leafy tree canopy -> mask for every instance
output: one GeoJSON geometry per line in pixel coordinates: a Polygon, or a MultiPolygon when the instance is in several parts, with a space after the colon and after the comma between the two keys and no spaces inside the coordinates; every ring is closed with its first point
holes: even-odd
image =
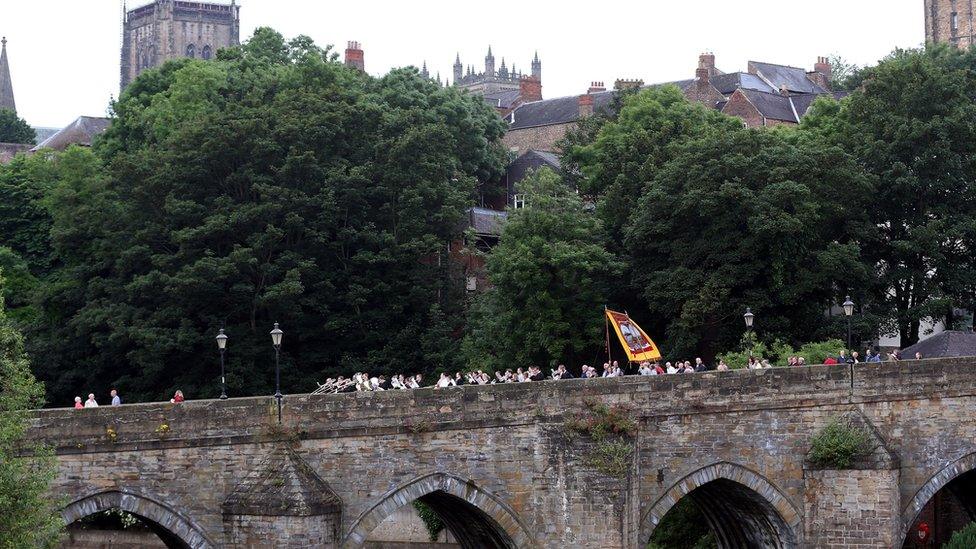
{"type": "Polygon", "coordinates": [[[49,194],[53,248],[63,264],[41,297],[46,322],[38,325],[32,339],[56,398],[67,400],[77,393],[117,385],[131,400],[168,397],[178,387],[192,397],[217,395],[219,376],[213,337],[222,325],[228,333],[228,379],[232,394],[268,392],[275,375],[268,331],[276,320],[284,328],[283,389],[308,390],[314,381],[340,369],[425,370],[431,346],[416,345],[422,334],[454,334],[461,303],[441,255],[457,233],[476,181],[496,177],[501,171],[503,122],[480,100],[421,78],[415,69],[397,69],[378,80],[342,66],[328,48],[318,48],[304,36],[288,42],[271,29],[259,29],[243,47],[221,51],[216,61],[179,60],[139,76],[114,105],[115,121],[96,146],[95,156],[78,157],[77,177],[67,177],[49,194]]]}
{"type": "Polygon", "coordinates": [[[582,200],[552,171],[544,167],[520,183],[519,193],[525,195],[526,207],[511,211],[499,244],[490,254],[487,265],[491,288],[480,296],[472,315],[472,326],[464,344],[474,364],[492,369],[505,368],[520,364],[553,365],[561,360],[573,365],[580,359],[591,360],[601,345],[603,328],[602,309],[607,302],[607,290],[613,278],[619,275],[619,266],[611,254],[604,249],[601,224],[594,214],[585,210],[582,200]]]}
{"type": "Polygon", "coordinates": [[[33,145],[36,139],[36,133],[32,127],[23,119],[17,116],[15,112],[8,109],[0,109],[0,143],[28,144],[33,145]]]}
{"type": "Polygon", "coordinates": [[[0,547],[7,548],[32,547],[56,547],[64,525],[56,505],[48,496],[48,488],[56,470],[56,463],[50,451],[42,448],[32,448],[25,435],[28,424],[27,411],[42,406],[44,389],[31,374],[21,334],[13,328],[5,315],[3,293],[4,280],[0,275],[0,504],[4,512],[0,514],[0,547]],[[24,450],[34,450],[34,458],[22,458],[17,456],[24,450]]]}

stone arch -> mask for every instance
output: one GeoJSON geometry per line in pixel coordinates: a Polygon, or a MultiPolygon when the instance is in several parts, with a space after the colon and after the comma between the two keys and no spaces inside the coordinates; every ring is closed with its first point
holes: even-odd
{"type": "Polygon", "coordinates": [[[643,541],[647,541],[655,529],[671,509],[683,498],[690,495],[701,510],[715,534],[720,547],[759,546],[763,547],[792,548],[798,546],[798,534],[802,529],[802,518],[798,509],[783,492],[761,475],[740,465],[727,462],[720,462],[697,470],[680,479],[652,505],[642,518],[640,531],[643,541]]]}
{"type": "Polygon", "coordinates": [[[75,500],[64,508],[61,513],[63,520],[69,525],[78,520],[97,513],[113,509],[119,509],[133,514],[150,522],[174,541],[173,545],[196,549],[209,549],[216,546],[198,525],[177,510],[153,498],[128,490],[114,490],[94,493],[75,500]]]}
{"type": "Polygon", "coordinates": [[[940,491],[953,481],[961,476],[976,470],[976,453],[970,453],[949,464],[934,475],[919,489],[902,513],[900,539],[906,539],[912,526],[928,502],[940,491]]]}
{"type": "Polygon", "coordinates": [[[511,508],[495,495],[470,481],[450,474],[438,472],[418,477],[384,494],[378,501],[359,516],[354,522],[341,547],[348,549],[357,549],[363,546],[372,530],[399,508],[419,498],[436,508],[440,502],[458,509],[469,508],[470,512],[480,514],[481,522],[488,522],[491,531],[472,532],[469,536],[461,526],[470,526],[466,520],[455,524],[453,529],[451,517],[441,517],[463,547],[491,547],[534,548],[538,546],[530,531],[511,508]],[[492,538],[487,543],[485,536],[492,538]]]}

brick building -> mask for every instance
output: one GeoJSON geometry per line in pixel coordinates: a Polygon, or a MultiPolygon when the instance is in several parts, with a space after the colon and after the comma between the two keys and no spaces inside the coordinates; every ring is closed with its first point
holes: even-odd
{"type": "MultiPolygon", "coordinates": [[[[762,62],[750,61],[746,71],[724,73],[715,66],[715,54],[705,53],[700,56],[694,78],[657,84],[653,86],[676,85],[689,100],[699,102],[741,119],[750,127],[761,127],[785,124],[797,124],[817,97],[830,94],[831,67],[826,58],[818,58],[812,71],[797,67],[762,62]]],[[[592,83],[586,94],[525,103],[508,114],[509,130],[503,141],[510,150],[519,153],[529,150],[555,151],[557,142],[584,117],[609,108],[618,90],[631,87],[644,87],[643,81],[635,80],[617,80],[613,91],[607,91],[599,81],[592,83]]]]}
{"type": "Polygon", "coordinates": [[[240,12],[235,0],[228,4],[175,0],[155,0],[148,4],[125,12],[123,23],[123,41],[121,55],[121,89],[125,87],[145,70],[162,65],[165,61],[184,57],[209,59],[215,55],[218,49],[239,45],[240,12]]]}
{"type": "Polygon", "coordinates": [[[950,43],[962,48],[967,48],[974,43],[974,0],[924,0],[925,16],[925,27],[926,43],[950,43]]]}

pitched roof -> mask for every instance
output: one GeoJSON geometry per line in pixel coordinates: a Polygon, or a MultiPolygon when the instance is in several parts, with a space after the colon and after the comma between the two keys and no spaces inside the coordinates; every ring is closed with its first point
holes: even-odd
{"type": "Polygon", "coordinates": [[[769,93],[746,89],[741,89],[738,91],[746,96],[746,97],[765,118],[782,121],[798,123],[798,113],[794,110],[794,106],[791,102],[791,98],[777,93],[769,93]]]}
{"type": "Polygon", "coordinates": [[[807,75],[806,69],[801,68],[762,62],[748,61],[749,72],[753,72],[776,90],[781,89],[784,85],[790,92],[805,93],[827,93],[827,90],[814,83],[807,75]]]}
{"type": "Polygon", "coordinates": [[[48,148],[61,151],[73,144],[87,146],[91,146],[94,138],[104,132],[111,125],[111,120],[107,118],[81,116],[70,124],[45,140],[32,149],[32,151],[48,148]]]}
{"type": "Polygon", "coordinates": [[[16,108],[9,68],[6,46],[7,41],[5,37],[2,38],[2,49],[0,49],[0,109],[10,110],[16,112],[16,108]]]}
{"type": "Polygon", "coordinates": [[[746,72],[737,72],[718,75],[710,78],[710,83],[724,95],[729,95],[739,88],[751,89],[758,91],[772,92],[777,91],[757,76],[746,72]]]}
{"type": "Polygon", "coordinates": [[[496,236],[500,235],[504,224],[507,219],[507,212],[478,207],[473,207],[468,210],[468,223],[465,228],[469,227],[474,229],[475,233],[479,235],[496,236]]]}
{"type": "Polygon", "coordinates": [[[274,449],[270,455],[244,478],[222,504],[223,514],[255,516],[317,516],[340,512],[341,501],[324,480],[292,449],[282,445],[274,449]]]}
{"type": "Polygon", "coordinates": [[[901,351],[902,359],[913,359],[916,352],[920,352],[923,359],[950,357],[969,357],[976,356],[976,333],[959,331],[945,331],[919,342],[901,351]]]}
{"type": "Polygon", "coordinates": [[[516,89],[517,90],[506,90],[485,94],[483,96],[484,100],[493,107],[503,109],[508,109],[512,108],[521,96],[521,91],[516,89]]]}
{"type": "MultiPolygon", "coordinates": [[[[579,119],[579,97],[575,95],[521,104],[509,117],[511,130],[548,125],[570,123],[579,119]]],[[[615,93],[613,91],[591,93],[594,100],[593,111],[597,112],[606,109],[612,102],[615,93]]]]}

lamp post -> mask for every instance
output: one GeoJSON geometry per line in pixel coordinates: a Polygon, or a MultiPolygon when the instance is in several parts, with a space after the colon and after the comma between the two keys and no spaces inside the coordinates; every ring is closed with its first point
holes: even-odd
{"type": "Polygon", "coordinates": [[[751,330],[753,326],[755,315],[751,312],[751,308],[746,308],[746,312],[743,316],[747,330],[747,332],[751,330]]]}
{"type": "Polygon", "coordinates": [[[276,392],[274,396],[277,401],[278,413],[278,423],[281,424],[282,420],[282,396],[280,388],[280,350],[283,332],[279,327],[279,325],[276,321],[273,329],[270,333],[275,351],[276,375],[276,392]]]}
{"type": "Polygon", "coordinates": [[[849,294],[843,304],[844,311],[847,318],[847,325],[848,329],[847,338],[847,345],[849,351],[851,348],[852,328],[851,325],[852,316],[854,311],[854,304],[851,299],[849,294]]]}
{"type": "Polygon", "coordinates": [[[217,345],[219,350],[221,369],[221,384],[222,390],[219,398],[225,401],[228,397],[226,393],[225,376],[225,370],[224,355],[228,338],[228,337],[225,333],[223,328],[221,328],[216,338],[217,345]]]}

